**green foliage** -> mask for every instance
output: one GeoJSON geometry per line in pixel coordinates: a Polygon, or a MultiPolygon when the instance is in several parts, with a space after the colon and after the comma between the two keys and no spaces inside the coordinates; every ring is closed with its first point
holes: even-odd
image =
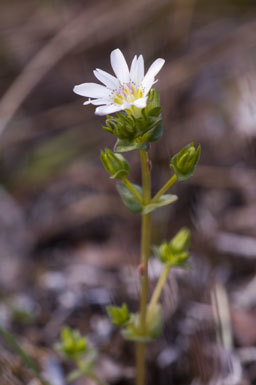
{"type": "MultiPolygon", "coordinates": [[[[138,213],[142,212],[143,208],[143,206],[136,196],[127,188],[123,182],[118,182],[117,185],[117,189],[120,195],[125,206],[133,213],[138,213]]],[[[136,184],[132,184],[132,185],[136,190],[139,194],[142,194],[142,188],[136,184]]]]}
{"type": "Polygon", "coordinates": [[[141,149],[146,150],[149,142],[157,141],[162,135],[162,124],[160,100],[158,90],[152,89],[148,95],[147,106],[142,109],[136,109],[136,114],[133,113],[133,110],[117,113],[116,116],[107,115],[106,125],[103,129],[115,135],[118,139],[115,146],[115,152],[124,152],[141,149]]]}
{"type": "Polygon", "coordinates": [[[128,162],[122,155],[113,153],[110,149],[106,149],[105,152],[101,150],[101,160],[104,167],[107,172],[111,175],[110,178],[113,179],[117,178],[121,178],[128,175],[130,171],[130,167],[128,162]]]}
{"type": "Polygon", "coordinates": [[[73,361],[77,368],[67,375],[67,383],[72,382],[85,375],[93,379],[97,383],[105,384],[102,380],[97,377],[94,371],[94,367],[96,363],[98,355],[97,350],[88,346],[86,337],[81,335],[79,331],[70,328],[66,326],[62,328],[60,337],[61,341],[56,345],[57,350],[62,353],[64,357],[73,361]]]}
{"type": "MultiPolygon", "coordinates": [[[[153,203],[149,203],[148,205],[143,205],[133,193],[127,188],[123,182],[118,182],[117,184],[117,188],[120,195],[126,207],[133,213],[139,213],[146,214],[150,213],[159,208],[170,204],[175,202],[178,198],[176,195],[168,194],[162,195],[157,202],[153,203]]],[[[136,184],[132,184],[132,185],[141,196],[142,193],[142,188],[136,184]]]]}
{"type": "Polygon", "coordinates": [[[122,333],[125,339],[130,340],[137,342],[151,342],[157,338],[162,334],[163,324],[163,316],[162,309],[161,305],[157,304],[151,309],[147,313],[146,323],[146,327],[143,333],[140,329],[139,324],[139,314],[134,315],[132,319],[133,321],[124,329],[122,333]]]}
{"type": "Polygon", "coordinates": [[[80,332],[78,330],[74,330],[66,326],[62,328],[61,333],[61,342],[57,345],[57,349],[66,357],[70,359],[74,359],[76,360],[79,356],[80,357],[86,353],[88,349],[87,346],[87,341],[86,337],[81,336],[80,332]]]}
{"type": "Polygon", "coordinates": [[[161,196],[157,202],[148,204],[149,205],[144,206],[142,213],[145,214],[147,214],[159,208],[173,203],[177,201],[178,197],[176,195],[170,194],[165,194],[161,196]]]}
{"type": "Polygon", "coordinates": [[[199,160],[201,151],[201,146],[199,145],[197,149],[195,149],[193,141],[192,143],[186,146],[178,153],[172,157],[170,164],[170,166],[174,171],[176,175],[178,180],[182,181],[187,179],[193,175],[196,166],[199,160]]]}
{"type": "Polygon", "coordinates": [[[123,303],[121,307],[113,306],[107,306],[106,309],[108,315],[110,319],[113,324],[122,327],[128,325],[131,321],[131,315],[125,303],[123,303]]]}
{"type": "Polygon", "coordinates": [[[190,238],[190,231],[183,227],[169,243],[164,242],[158,247],[154,248],[155,253],[160,260],[165,264],[169,265],[171,267],[175,266],[179,266],[184,267],[186,264],[188,257],[189,257],[188,250],[190,238]]]}

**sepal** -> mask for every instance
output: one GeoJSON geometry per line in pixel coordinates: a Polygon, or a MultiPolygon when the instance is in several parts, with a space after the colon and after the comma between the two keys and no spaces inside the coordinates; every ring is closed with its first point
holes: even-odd
{"type": "Polygon", "coordinates": [[[187,228],[182,228],[170,242],[164,242],[158,247],[154,247],[154,252],[161,262],[171,267],[185,267],[189,256],[188,250],[190,238],[190,232],[187,228]]]}
{"type": "Polygon", "coordinates": [[[75,359],[79,356],[83,355],[84,354],[88,351],[87,341],[86,337],[82,336],[78,330],[74,330],[66,326],[62,328],[61,333],[61,341],[56,346],[57,350],[61,352],[65,357],[71,359],[75,359]]]}
{"type": "Polygon", "coordinates": [[[131,109],[123,112],[116,113],[116,116],[107,116],[106,124],[103,129],[115,135],[118,139],[115,146],[115,152],[124,152],[141,149],[146,150],[149,142],[157,141],[162,135],[162,124],[160,100],[158,91],[152,88],[148,95],[146,108],[140,109],[133,106],[131,109]]]}
{"type": "Polygon", "coordinates": [[[111,175],[110,177],[111,179],[120,178],[124,177],[128,175],[130,171],[130,167],[128,161],[120,154],[113,153],[110,149],[105,149],[105,152],[101,150],[101,161],[106,171],[111,175]]]}
{"type": "Polygon", "coordinates": [[[110,319],[113,324],[122,327],[128,325],[131,321],[131,315],[125,303],[123,303],[121,307],[113,306],[107,306],[106,309],[108,315],[110,319]]]}
{"type": "Polygon", "coordinates": [[[178,180],[182,181],[187,179],[192,176],[195,170],[197,164],[199,160],[201,151],[201,146],[199,145],[196,150],[195,146],[194,148],[194,144],[192,141],[192,143],[186,146],[178,153],[172,157],[170,164],[170,166],[174,171],[176,175],[178,180]]]}

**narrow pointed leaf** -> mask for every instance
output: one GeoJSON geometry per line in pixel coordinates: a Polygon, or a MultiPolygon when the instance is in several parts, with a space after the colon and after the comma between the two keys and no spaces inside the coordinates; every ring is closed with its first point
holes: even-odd
{"type": "Polygon", "coordinates": [[[164,194],[166,195],[162,195],[156,203],[149,204],[145,206],[144,207],[142,211],[143,214],[147,214],[161,207],[174,203],[179,198],[175,195],[171,194],[164,194]]]}

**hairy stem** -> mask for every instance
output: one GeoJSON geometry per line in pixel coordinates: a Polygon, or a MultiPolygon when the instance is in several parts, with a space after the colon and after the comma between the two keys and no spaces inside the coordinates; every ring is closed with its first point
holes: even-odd
{"type": "Polygon", "coordinates": [[[174,174],[165,184],[158,192],[153,198],[151,201],[151,203],[156,203],[163,194],[174,184],[177,180],[176,174],[174,174]]]}
{"type": "MultiPolygon", "coordinates": [[[[143,214],[142,217],[141,240],[141,263],[143,267],[143,272],[141,275],[141,291],[140,300],[139,323],[139,329],[142,336],[146,334],[146,322],[147,310],[148,288],[148,261],[150,254],[150,232],[151,218],[150,214],[143,214]]],[[[141,165],[142,179],[143,195],[143,202],[145,206],[150,202],[151,198],[151,187],[150,170],[148,154],[146,151],[142,150],[140,151],[141,165]]],[[[136,381],[137,385],[144,385],[145,381],[145,359],[146,347],[144,342],[138,342],[136,348],[136,372],[137,376],[136,381]]]]}

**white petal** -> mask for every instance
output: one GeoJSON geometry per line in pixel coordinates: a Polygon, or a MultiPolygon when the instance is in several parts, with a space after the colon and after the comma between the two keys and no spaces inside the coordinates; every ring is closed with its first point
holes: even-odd
{"type": "Polygon", "coordinates": [[[121,105],[113,104],[109,104],[111,105],[97,107],[95,111],[95,114],[98,115],[104,115],[111,114],[115,112],[117,112],[123,109],[121,105]]]}
{"type": "Polygon", "coordinates": [[[119,49],[116,49],[112,51],[110,56],[111,62],[112,67],[115,74],[120,81],[124,83],[128,83],[130,79],[129,78],[129,70],[125,59],[122,53],[119,49]]]}
{"type": "Polygon", "coordinates": [[[130,77],[131,81],[135,83],[136,85],[137,79],[137,55],[135,55],[131,64],[130,73],[130,77]]]}
{"type": "Polygon", "coordinates": [[[100,69],[95,69],[97,70],[93,71],[96,78],[108,87],[109,89],[114,90],[118,88],[119,88],[120,84],[119,80],[110,74],[100,69]]]}
{"type": "Polygon", "coordinates": [[[132,103],[133,105],[139,108],[145,108],[147,103],[147,97],[142,97],[144,98],[140,98],[136,100],[132,103]]]}
{"type": "Polygon", "coordinates": [[[138,66],[137,69],[137,83],[138,85],[141,84],[142,81],[144,77],[144,60],[142,55],[140,55],[138,59],[137,66],[138,66]]]}
{"type": "Polygon", "coordinates": [[[145,92],[145,94],[147,93],[153,84],[154,83],[154,79],[157,74],[161,69],[165,62],[165,60],[160,58],[157,58],[152,64],[148,70],[142,82],[142,85],[147,92],[145,92]]]}
{"type": "Polygon", "coordinates": [[[107,99],[99,98],[97,99],[91,100],[91,104],[96,105],[108,105],[112,103],[113,102],[112,99],[107,99]]]}
{"type": "Polygon", "coordinates": [[[143,90],[143,95],[146,96],[151,88],[152,88],[153,85],[159,81],[157,79],[156,81],[153,77],[153,79],[150,79],[146,82],[148,83],[145,83],[143,90]]]}
{"type": "Polygon", "coordinates": [[[94,83],[84,83],[74,87],[73,91],[78,94],[83,96],[88,97],[102,98],[107,97],[111,94],[111,90],[108,89],[104,86],[94,83]]]}

